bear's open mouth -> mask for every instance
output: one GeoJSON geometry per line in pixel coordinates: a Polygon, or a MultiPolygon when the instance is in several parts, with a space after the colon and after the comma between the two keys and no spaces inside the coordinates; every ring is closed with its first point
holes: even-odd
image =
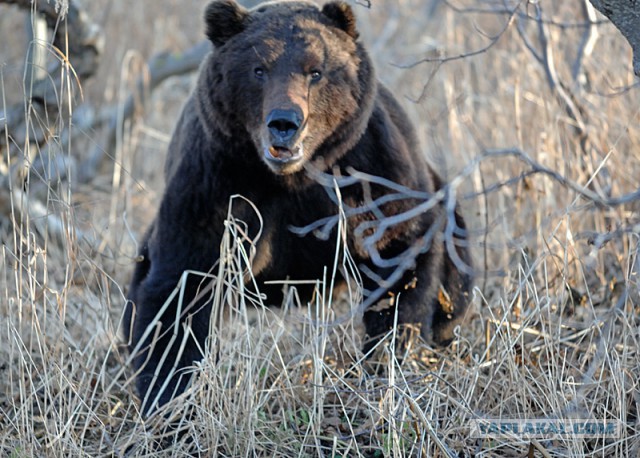
{"type": "Polygon", "coordinates": [[[293,173],[299,170],[303,162],[304,154],[303,155],[304,148],[302,143],[295,144],[290,147],[280,144],[264,144],[263,148],[262,159],[275,174],[288,174],[293,173]]]}
{"type": "Polygon", "coordinates": [[[292,149],[282,146],[271,145],[267,149],[267,159],[273,162],[279,163],[283,164],[296,161],[302,157],[302,148],[299,146],[297,146],[292,149]]]}
{"type": "Polygon", "coordinates": [[[278,146],[270,146],[268,150],[270,156],[274,159],[282,161],[288,161],[294,158],[295,155],[294,152],[287,148],[278,146]]]}

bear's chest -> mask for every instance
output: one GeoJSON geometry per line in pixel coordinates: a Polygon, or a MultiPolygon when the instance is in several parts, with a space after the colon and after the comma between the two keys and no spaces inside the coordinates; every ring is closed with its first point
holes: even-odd
{"type": "Polygon", "coordinates": [[[329,230],[327,238],[312,228],[324,222],[329,222],[338,214],[338,208],[324,192],[315,191],[301,192],[294,195],[287,193],[261,199],[256,208],[260,213],[262,222],[261,235],[256,244],[256,253],[253,263],[254,274],[260,274],[273,279],[317,277],[335,256],[335,230],[329,230]]]}

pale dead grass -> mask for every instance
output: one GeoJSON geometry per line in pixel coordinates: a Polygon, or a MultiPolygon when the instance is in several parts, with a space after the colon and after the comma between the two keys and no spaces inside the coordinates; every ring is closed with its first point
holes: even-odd
{"type": "MultiPolygon", "coordinates": [[[[453,348],[437,352],[416,341],[400,361],[394,355],[391,336],[379,347],[379,361],[362,362],[358,317],[350,319],[348,302],[330,299],[321,280],[316,303],[304,308],[263,309],[244,289],[238,277],[246,262],[230,238],[228,261],[218,271],[216,308],[225,311],[223,325],[214,327],[209,344],[216,354],[195,367],[196,379],[190,391],[167,407],[166,414],[144,421],[139,416],[129,368],[118,329],[137,242],[152,217],[162,191],[162,164],[168,135],[193,81],[190,76],[167,81],[154,95],[146,112],[124,131],[115,153],[91,184],[71,189],[64,183],[41,184],[34,176],[23,194],[13,189],[13,211],[0,216],[0,453],[9,456],[180,456],[197,453],[207,456],[523,456],[534,446],[536,456],[637,456],[640,451],[638,408],[640,403],[638,201],[615,207],[597,207],[553,179],[540,175],[520,176],[528,167],[511,156],[484,160],[457,190],[471,229],[479,273],[470,316],[453,348]],[[618,419],[625,425],[619,438],[611,440],[570,438],[532,442],[520,438],[478,439],[469,437],[469,421],[479,418],[569,418],[618,419]],[[65,225],[64,236],[51,234],[51,219],[31,210],[38,203],[65,225]],[[604,244],[592,244],[599,234],[612,234],[623,231],[604,244]],[[167,424],[184,434],[167,438],[167,424]]],[[[637,190],[640,173],[640,96],[637,88],[611,96],[633,82],[628,48],[612,25],[601,26],[593,54],[584,59],[584,84],[572,83],[570,72],[581,29],[550,27],[558,72],[586,107],[586,122],[596,144],[585,155],[567,113],[548,88],[542,66],[527,51],[513,26],[488,52],[441,65],[426,63],[407,69],[389,64],[409,64],[427,56],[454,55],[482,48],[505,25],[506,17],[457,11],[417,0],[375,1],[371,12],[358,7],[363,34],[378,64],[380,77],[400,96],[415,119],[427,153],[450,180],[489,148],[519,148],[539,163],[604,196],[618,196],[637,190]]],[[[179,50],[200,39],[200,2],[91,2],[89,8],[107,30],[109,45],[99,77],[85,85],[86,98],[95,105],[122,101],[136,76],[138,62],[167,47],[179,50]]],[[[579,6],[541,1],[547,15],[560,22],[576,22],[579,6]]],[[[1,52],[10,100],[20,79],[15,50],[1,52]]],[[[78,132],[90,142],[101,142],[100,132],[78,132]]],[[[489,2],[467,2],[468,6],[489,6],[489,2]]],[[[0,16],[3,40],[8,29],[0,16]]],[[[535,24],[525,27],[534,39],[535,24]]]]}

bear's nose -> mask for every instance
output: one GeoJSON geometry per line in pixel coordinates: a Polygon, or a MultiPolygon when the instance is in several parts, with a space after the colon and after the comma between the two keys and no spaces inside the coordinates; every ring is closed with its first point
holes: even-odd
{"type": "Polygon", "coordinates": [[[269,114],[267,118],[267,126],[274,140],[280,142],[288,142],[296,133],[300,127],[301,123],[299,114],[294,110],[273,109],[269,114]]]}

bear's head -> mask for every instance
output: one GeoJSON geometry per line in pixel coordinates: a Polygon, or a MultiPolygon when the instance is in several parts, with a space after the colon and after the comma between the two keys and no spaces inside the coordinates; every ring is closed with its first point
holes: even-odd
{"type": "Polygon", "coordinates": [[[347,4],[333,1],[320,8],[306,1],[278,1],[261,4],[249,11],[231,0],[218,0],[209,4],[205,13],[206,33],[216,48],[204,65],[198,93],[205,124],[209,123],[228,136],[249,138],[261,158],[276,175],[290,175],[300,171],[311,160],[322,169],[328,168],[342,155],[354,146],[366,128],[371,113],[376,91],[376,82],[368,55],[358,40],[354,14],[347,4]]]}

